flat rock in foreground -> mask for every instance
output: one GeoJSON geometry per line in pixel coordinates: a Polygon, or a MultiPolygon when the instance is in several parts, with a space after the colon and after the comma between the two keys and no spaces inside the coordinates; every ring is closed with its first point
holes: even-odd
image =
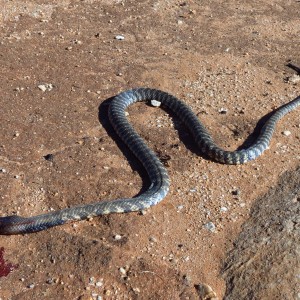
{"type": "Polygon", "coordinates": [[[285,173],[279,181],[278,185],[257,201],[252,210],[250,219],[246,222],[233,250],[228,256],[224,273],[227,284],[226,299],[300,299],[300,288],[299,284],[300,268],[300,215],[300,169],[299,167],[293,172],[285,173]]]}

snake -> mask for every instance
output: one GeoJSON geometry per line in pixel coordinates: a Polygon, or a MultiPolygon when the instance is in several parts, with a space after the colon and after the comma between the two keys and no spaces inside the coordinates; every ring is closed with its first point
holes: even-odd
{"type": "Polygon", "coordinates": [[[300,105],[300,96],[285,104],[272,112],[255,139],[251,144],[244,148],[233,151],[226,151],[216,145],[208,131],[188,105],[174,96],[166,92],[160,90],[148,88],[137,88],[125,91],[113,97],[109,105],[108,114],[109,120],[113,128],[119,137],[134,155],[146,171],[149,178],[149,187],[143,192],[135,197],[103,201],[70,207],[52,212],[29,217],[23,217],[16,215],[0,217],[0,234],[6,235],[15,234],[23,234],[41,231],[49,228],[67,223],[113,213],[121,213],[143,211],[157,204],[165,198],[169,190],[170,184],[170,180],[167,170],[156,154],[148,147],[142,137],[139,136],[127,119],[126,114],[127,107],[136,102],[143,101],[149,102],[153,100],[157,101],[158,105],[174,114],[188,129],[201,153],[214,161],[225,164],[242,164],[255,159],[261,155],[269,146],[277,122],[285,115],[300,105]]]}

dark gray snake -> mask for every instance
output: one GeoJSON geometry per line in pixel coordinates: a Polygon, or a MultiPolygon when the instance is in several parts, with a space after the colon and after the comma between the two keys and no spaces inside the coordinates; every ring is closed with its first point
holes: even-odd
{"type": "Polygon", "coordinates": [[[277,122],[280,118],[300,105],[300,96],[277,109],[266,122],[262,128],[257,138],[253,144],[245,149],[234,151],[227,151],[223,150],[216,145],[202,123],[198,119],[188,106],[173,96],[162,91],[146,88],[127,90],[114,97],[109,108],[109,119],[116,132],[141,163],[147,172],[151,183],[147,191],[136,197],[132,198],[118,199],[110,201],[105,201],[73,207],[49,213],[31,217],[9,216],[0,218],[0,234],[12,234],[29,233],[39,231],[68,222],[85,219],[105,214],[130,212],[144,210],[160,202],[168,193],[170,182],[167,171],[153,151],[148,148],[144,141],[135,131],[126,119],[125,112],[126,108],[133,103],[140,101],[145,101],[156,100],[160,102],[162,107],[166,108],[175,114],[188,128],[201,152],[209,156],[212,160],[227,164],[241,164],[254,159],[261,155],[263,151],[267,149],[269,144],[277,122]]]}

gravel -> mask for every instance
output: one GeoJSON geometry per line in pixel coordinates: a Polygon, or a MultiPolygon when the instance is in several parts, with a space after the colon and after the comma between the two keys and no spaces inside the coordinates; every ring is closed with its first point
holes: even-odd
{"type": "Polygon", "coordinates": [[[209,222],[204,225],[206,229],[207,229],[212,232],[215,232],[216,231],[216,227],[214,223],[213,222],[209,222]]]}

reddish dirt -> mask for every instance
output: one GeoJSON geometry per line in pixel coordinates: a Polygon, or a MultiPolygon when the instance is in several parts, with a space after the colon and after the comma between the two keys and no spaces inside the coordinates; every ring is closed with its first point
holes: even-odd
{"type": "MultiPolygon", "coordinates": [[[[0,174],[1,216],[16,214],[29,216],[99,200],[135,196],[147,182],[144,172],[113,133],[107,118],[108,99],[126,89],[141,86],[157,88],[170,92],[186,102],[206,125],[217,143],[227,149],[235,149],[248,137],[261,117],[299,95],[299,82],[292,79],[296,72],[285,66],[290,61],[299,66],[299,1],[293,1],[188,1],[165,0],[121,1],[116,0],[56,1],[0,1],[0,65],[1,113],[0,174]],[[124,35],[124,40],[115,39],[116,35],[124,35]],[[38,85],[44,85],[47,89],[43,92],[38,85]],[[44,157],[53,154],[50,160],[44,157]]],[[[162,110],[140,103],[129,108],[129,120],[161,158],[168,158],[167,168],[171,178],[171,191],[163,202],[143,213],[116,214],[54,228],[34,234],[0,237],[0,246],[5,247],[7,260],[20,266],[6,277],[0,278],[0,299],[7,299],[171,299],[200,299],[194,285],[209,284],[221,300],[227,287],[221,273],[225,258],[231,250],[255,200],[277,184],[280,175],[299,166],[300,150],[300,128],[299,109],[286,116],[278,125],[269,149],[259,159],[241,166],[222,165],[201,158],[185,128],[174,118],[162,110]],[[215,233],[204,226],[210,221],[216,225],[215,233]]]]}

